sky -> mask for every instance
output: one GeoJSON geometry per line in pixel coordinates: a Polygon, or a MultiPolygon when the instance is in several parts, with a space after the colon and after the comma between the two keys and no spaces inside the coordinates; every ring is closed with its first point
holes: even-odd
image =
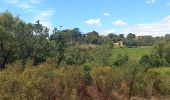
{"type": "Polygon", "coordinates": [[[35,23],[36,20],[40,20],[43,25],[49,27],[51,30],[55,27],[63,26],[62,29],[71,29],[76,27],[80,29],[82,33],[86,33],[95,30],[101,35],[106,35],[110,33],[123,34],[134,33],[139,36],[140,35],[145,35],[162,36],[170,32],[170,0],[0,0],[0,13],[6,10],[10,11],[13,15],[18,16],[22,19],[27,22],[35,23]]]}

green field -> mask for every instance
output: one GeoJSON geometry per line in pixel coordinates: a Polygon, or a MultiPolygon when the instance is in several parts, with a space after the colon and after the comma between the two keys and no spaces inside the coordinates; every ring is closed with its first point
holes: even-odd
{"type": "Polygon", "coordinates": [[[113,57],[112,55],[113,59],[115,57],[120,53],[127,53],[128,54],[130,59],[133,60],[138,60],[144,55],[149,55],[151,52],[151,47],[140,47],[138,48],[125,48],[113,49],[113,57]]]}

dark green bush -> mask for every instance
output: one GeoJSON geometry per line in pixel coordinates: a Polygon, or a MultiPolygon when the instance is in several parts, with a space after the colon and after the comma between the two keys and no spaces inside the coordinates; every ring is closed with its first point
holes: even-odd
{"type": "Polygon", "coordinates": [[[123,54],[119,53],[116,57],[113,62],[113,65],[118,66],[120,66],[127,63],[129,59],[129,57],[127,53],[123,54]]]}
{"type": "Polygon", "coordinates": [[[88,49],[80,47],[81,46],[74,46],[76,47],[71,47],[67,49],[66,53],[63,55],[65,56],[64,61],[63,59],[64,64],[69,65],[81,65],[85,63],[86,63],[86,62],[88,59],[88,49]]]}

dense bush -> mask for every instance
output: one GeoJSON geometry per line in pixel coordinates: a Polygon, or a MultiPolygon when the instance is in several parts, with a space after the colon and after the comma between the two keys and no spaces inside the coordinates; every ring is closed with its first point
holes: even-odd
{"type": "Polygon", "coordinates": [[[152,54],[150,55],[146,55],[142,56],[140,60],[139,59],[139,64],[140,64],[146,68],[147,69],[154,67],[166,66],[167,64],[166,60],[161,58],[157,55],[156,54],[152,54]]]}
{"type": "Polygon", "coordinates": [[[81,46],[74,46],[76,47],[72,47],[68,48],[65,54],[65,56],[64,61],[63,59],[64,64],[69,65],[81,65],[85,63],[89,60],[88,49],[80,47],[81,46]]]}
{"type": "Polygon", "coordinates": [[[113,69],[110,67],[94,67],[91,72],[92,79],[93,81],[92,85],[91,89],[92,88],[94,92],[93,95],[96,91],[96,94],[98,94],[98,98],[97,96],[96,99],[102,99],[104,100],[109,99],[113,99],[114,97],[114,95],[112,95],[112,92],[117,92],[118,87],[119,88],[118,84],[120,81],[121,80],[120,77],[121,76],[119,72],[118,74],[118,71],[113,69]]]}
{"type": "Polygon", "coordinates": [[[112,54],[112,49],[108,47],[110,46],[103,45],[99,46],[97,46],[97,47],[92,49],[89,54],[90,54],[91,58],[89,62],[92,62],[96,64],[105,66],[109,65],[109,59],[111,58],[112,54]]]}
{"type": "Polygon", "coordinates": [[[120,53],[115,57],[117,58],[113,59],[113,63],[112,64],[116,66],[120,66],[124,64],[127,64],[129,59],[129,57],[127,53],[122,53],[124,54],[120,53]]]}
{"type": "Polygon", "coordinates": [[[57,99],[62,100],[93,100],[97,99],[101,100],[110,99],[114,99],[118,100],[122,99],[126,100],[129,96],[131,92],[131,97],[136,96],[151,98],[151,96],[161,94],[165,96],[170,94],[170,86],[169,81],[170,75],[169,69],[151,69],[146,72],[140,66],[131,64],[124,67],[114,67],[92,66],[87,64],[82,67],[80,66],[75,67],[73,66],[62,67],[57,69],[51,66],[50,60],[36,67],[31,65],[32,64],[27,64],[28,67],[24,70],[22,68],[22,62],[17,62],[11,65],[8,65],[6,70],[0,71],[0,99],[34,99],[32,100],[38,99],[45,100],[49,99],[53,100],[57,99]]]}
{"type": "Polygon", "coordinates": [[[159,83],[157,84],[157,88],[159,92],[163,95],[170,95],[170,69],[165,67],[161,68],[155,68],[148,71],[153,72],[154,72],[160,75],[158,77],[159,83]]]}

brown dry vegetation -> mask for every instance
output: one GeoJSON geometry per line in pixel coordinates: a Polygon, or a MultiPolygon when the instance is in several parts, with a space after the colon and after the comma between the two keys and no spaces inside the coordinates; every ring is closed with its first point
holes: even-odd
{"type": "Polygon", "coordinates": [[[165,68],[164,71],[156,69],[152,69],[147,72],[140,72],[136,73],[135,78],[130,75],[131,71],[128,70],[130,66],[127,68],[121,68],[123,69],[118,68],[97,66],[91,66],[89,71],[90,77],[88,77],[83,67],[73,66],[63,67],[56,69],[50,65],[52,61],[47,62],[42,64],[36,67],[31,65],[32,64],[27,64],[28,67],[23,71],[20,62],[17,62],[11,65],[8,65],[7,69],[0,72],[0,100],[8,99],[6,100],[14,99],[21,100],[25,99],[30,100],[84,100],[128,100],[129,98],[130,86],[132,81],[134,81],[131,98],[134,100],[141,100],[146,99],[159,100],[167,97],[170,93],[169,83],[170,75],[166,73],[168,73],[169,68],[165,68]],[[166,78],[161,78],[166,75],[166,78]]]}

